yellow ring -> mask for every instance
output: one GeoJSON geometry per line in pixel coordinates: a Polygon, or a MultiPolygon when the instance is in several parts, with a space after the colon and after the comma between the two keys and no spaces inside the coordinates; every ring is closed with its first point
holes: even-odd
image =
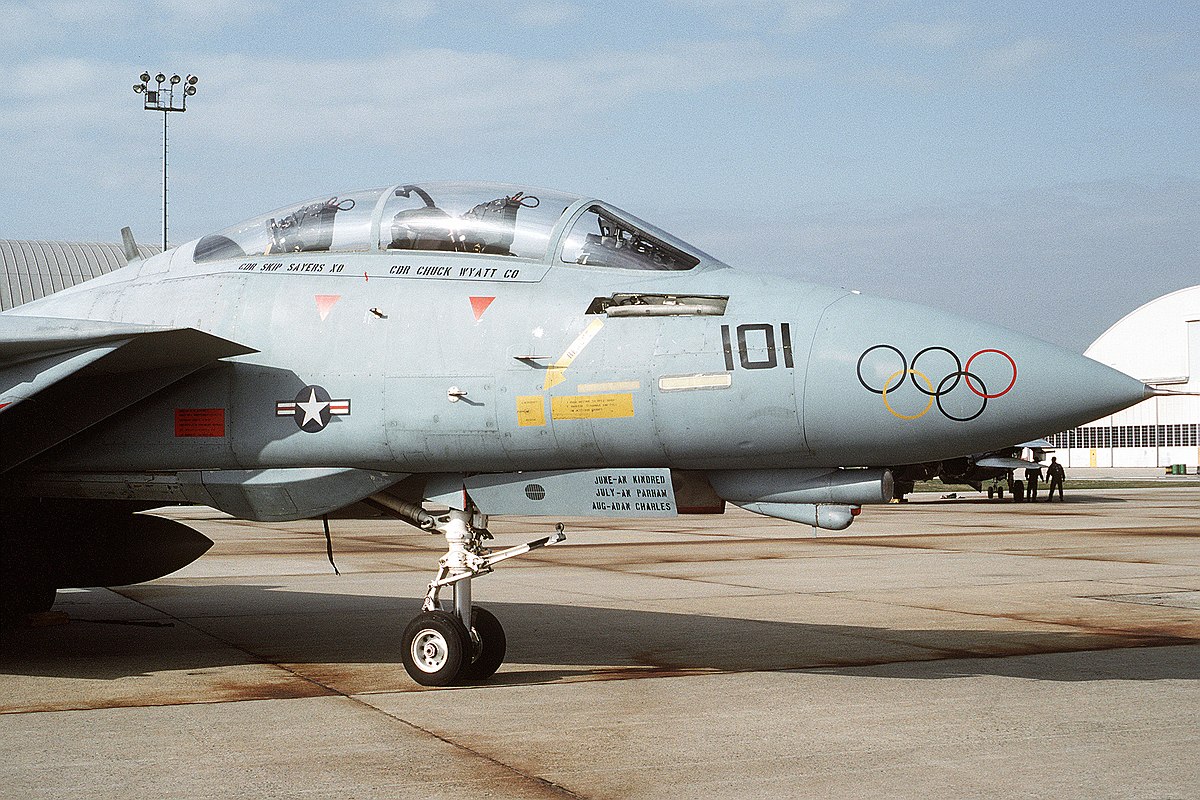
{"type": "Polygon", "coordinates": [[[889,412],[900,419],[909,420],[914,420],[923,416],[932,408],[934,401],[934,391],[931,383],[927,376],[920,372],[912,369],[894,372],[886,381],[882,392],[883,402],[889,412]],[[890,406],[887,396],[892,380],[899,376],[903,383],[903,377],[906,373],[918,376],[925,382],[929,390],[927,405],[921,412],[913,415],[904,415],[897,412],[890,406]]]}

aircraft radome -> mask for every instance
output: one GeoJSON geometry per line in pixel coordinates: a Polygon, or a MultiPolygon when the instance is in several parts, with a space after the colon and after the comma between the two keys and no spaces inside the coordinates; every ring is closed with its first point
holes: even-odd
{"type": "Polygon", "coordinates": [[[174,521],[135,513],[169,503],[201,503],[251,521],[317,518],[362,502],[445,538],[449,548],[401,645],[405,666],[416,682],[433,685],[484,680],[502,664],[506,640],[497,619],[471,600],[471,579],[562,534],[498,551],[488,548],[488,515],[655,517],[722,511],[726,502],[766,515],[836,530],[849,526],[862,505],[892,498],[892,468],[985,452],[1075,426],[1145,399],[1144,384],[1079,355],[1025,335],[919,306],[823,286],[742,272],[604,202],[528,187],[425,182],[329,196],[252,219],[0,315],[0,590],[7,616],[49,606],[58,587],[115,585],[152,579],[181,567],[207,549],[208,539],[174,521]],[[434,515],[422,503],[450,509],[434,515]]]}

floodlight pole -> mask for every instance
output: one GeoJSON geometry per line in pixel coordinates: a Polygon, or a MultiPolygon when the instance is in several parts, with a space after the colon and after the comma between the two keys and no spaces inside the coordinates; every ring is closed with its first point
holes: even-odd
{"type": "Polygon", "coordinates": [[[162,242],[164,252],[168,246],[168,112],[186,112],[186,98],[195,94],[198,78],[190,74],[184,79],[175,73],[169,79],[161,72],[154,77],[155,88],[150,88],[151,77],[148,72],[143,72],[140,77],[141,82],[132,86],[135,93],[144,95],[144,110],[149,110],[163,112],[163,210],[162,215],[163,237],[162,242]],[[175,87],[183,82],[179,105],[175,104],[175,87]]]}
{"type": "Polygon", "coordinates": [[[163,112],[163,193],[162,229],[163,251],[165,252],[167,248],[168,236],[168,114],[163,112]]]}

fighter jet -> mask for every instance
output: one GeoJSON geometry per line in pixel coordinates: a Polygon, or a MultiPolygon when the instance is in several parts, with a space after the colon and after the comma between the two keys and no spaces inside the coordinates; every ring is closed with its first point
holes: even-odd
{"type": "Polygon", "coordinates": [[[989,500],[998,495],[1001,499],[1005,488],[1014,495],[1014,472],[1042,468],[1041,462],[1047,458],[1047,452],[1055,448],[1043,438],[984,453],[975,453],[953,459],[929,463],[892,466],[894,499],[903,502],[905,495],[912,492],[916,481],[936,479],[947,485],[968,485],[978,492],[983,491],[986,482],[989,500]]]}
{"type": "MultiPolygon", "coordinates": [[[[419,613],[400,644],[408,674],[425,686],[486,680],[502,665],[504,628],[472,598],[472,582],[510,558],[561,540],[563,533],[506,548],[492,548],[487,519],[493,515],[656,517],[721,512],[728,502],[757,513],[838,531],[849,526],[863,506],[893,497],[892,465],[938,462],[1067,429],[1142,401],[1147,387],[1124,374],[1040,340],[954,314],[841,289],[739,271],[607,202],[542,189],[469,183],[419,183],[329,195],[254,218],[0,315],[0,594],[8,616],[49,605],[57,588],[122,584],[156,578],[200,555],[208,541],[170,520],[136,513],[171,503],[200,503],[248,520],[313,520],[366,503],[447,541],[419,613]]],[[[794,248],[783,230],[771,244],[794,248]]]]}

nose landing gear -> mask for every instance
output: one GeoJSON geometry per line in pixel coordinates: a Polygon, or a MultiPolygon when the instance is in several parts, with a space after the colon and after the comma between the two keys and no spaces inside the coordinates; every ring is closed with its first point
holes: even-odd
{"type": "Polygon", "coordinates": [[[448,552],[440,559],[437,575],[429,585],[421,613],[406,626],[402,642],[402,659],[407,672],[417,683],[427,686],[444,686],[456,683],[472,683],[486,680],[498,670],[506,654],[506,638],[501,624],[491,612],[472,604],[471,587],[472,579],[492,572],[497,563],[566,539],[561,523],[552,536],[494,552],[483,546],[483,540],[492,538],[486,527],[488,518],[475,509],[462,511],[454,510],[436,519],[432,528],[446,537],[448,552]],[[444,608],[439,600],[440,589],[453,586],[452,610],[444,608]]]}

